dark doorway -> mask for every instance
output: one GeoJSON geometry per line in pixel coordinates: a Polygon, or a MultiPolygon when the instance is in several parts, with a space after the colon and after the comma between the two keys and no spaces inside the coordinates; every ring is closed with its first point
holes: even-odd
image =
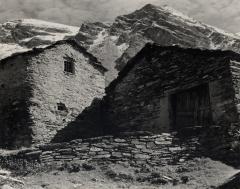
{"type": "Polygon", "coordinates": [[[209,88],[208,84],[204,84],[206,85],[201,85],[172,95],[171,99],[172,109],[172,120],[173,128],[179,131],[182,127],[183,128],[194,126],[203,126],[210,125],[212,121],[212,117],[211,110],[209,92],[209,88]]]}

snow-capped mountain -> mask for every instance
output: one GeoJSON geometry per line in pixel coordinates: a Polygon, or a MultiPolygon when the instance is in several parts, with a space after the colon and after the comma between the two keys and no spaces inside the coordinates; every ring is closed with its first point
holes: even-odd
{"type": "Polygon", "coordinates": [[[35,47],[41,47],[49,45],[57,41],[70,37],[74,36],[78,33],[79,29],[78,27],[68,26],[66,25],[53,23],[34,19],[25,19],[21,20],[10,21],[2,24],[0,24],[0,59],[7,57],[14,53],[27,51],[35,47]]]}
{"type": "Polygon", "coordinates": [[[107,75],[108,82],[117,76],[118,71],[121,70],[128,60],[132,57],[148,42],[155,42],[161,45],[167,46],[172,45],[179,45],[183,47],[231,50],[238,52],[240,52],[240,36],[234,34],[228,33],[224,31],[197,21],[169,7],[159,7],[149,4],[140,9],[130,14],[117,17],[114,23],[110,24],[104,23],[91,23],[82,25],[76,39],[80,44],[84,46],[92,53],[102,61],[103,65],[110,70],[107,75]]]}
{"type": "Polygon", "coordinates": [[[154,42],[164,46],[175,45],[179,45],[185,47],[215,49],[232,50],[236,52],[240,52],[240,34],[232,34],[208,25],[197,21],[169,7],[159,7],[149,4],[140,9],[130,14],[117,17],[113,23],[88,23],[82,24],[81,28],[70,26],[32,19],[26,19],[6,22],[0,25],[0,59],[7,57],[16,52],[22,52],[30,50],[34,47],[43,47],[60,40],[75,36],[76,41],[99,59],[109,71],[107,74],[107,81],[108,83],[114,79],[129,59],[133,57],[148,42],[154,42]]]}

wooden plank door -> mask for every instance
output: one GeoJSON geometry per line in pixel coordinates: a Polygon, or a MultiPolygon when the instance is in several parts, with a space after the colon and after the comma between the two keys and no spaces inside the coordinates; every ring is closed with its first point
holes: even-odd
{"type": "Polygon", "coordinates": [[[195,87],[191,89],[176,94],[172,96],[173,113],[173,119],[174,127],[176,127],[176,129],[180,129],[185,127],[198,126],[203,126],[208,125],[210,124],[212,119],[211,112],[209,93],[209,90],[208,85],[200,85],[202,86],[195,87]]]}

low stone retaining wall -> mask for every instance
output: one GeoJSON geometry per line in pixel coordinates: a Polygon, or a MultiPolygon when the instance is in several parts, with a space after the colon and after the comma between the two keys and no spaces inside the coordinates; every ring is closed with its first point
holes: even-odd
{"type": "Polygon", "coordinates": [[[140,167],[145,165],[154,166],[161,166],[181,163],[189,159],[203,156],[208,157],[225,162],[234,166],[240,166],[240,160],[239,156],[240,152],[240,139],[236,139],[233,134],[227,134],[229,129],[218,126],[213,126],[204,130],[200,127],[191,128],[191,130],[187,130],[183,133],[165,133],[158,135],[154,135],[143,133],[131,133],[116,137],[112,136],[107,136],[85,139],[79,139],[63,143],[53,143],[36,147],[32,149],[27,149],[6,155],[0,154],[0,166],[6,168],[15,169],[16,165],[20,165],[23,169],[30,166],[35,167],[35,165],[60,165],[67,162],[73,162],[77,161],[88,162],[108,162],[122,163],[126,162],[133,166],[137,166],[140,167]]]}
{"type": "Polygon", "coordinates": [[[22,150],[15,154],[0,157],[0,165],[4,165],[5,167],[11,162],[18,162],[25,161],[44,164],[49,164],[65,162],[69,162],[77,160],[100,161],[127,162],[134,166],[140,166],[146,164],[153,166],[158,165],[176,164],[192,158],[198,156],[197,146],[199,145],[197,139],[193,138],[183,142],[173,134],[164,133],[166,134],[150,136],[135,136],[117,137],[109,136],[87,139],[80,139],[72,141],[68,143],[62,143],[50,144],[31,149],[22,150]]]}

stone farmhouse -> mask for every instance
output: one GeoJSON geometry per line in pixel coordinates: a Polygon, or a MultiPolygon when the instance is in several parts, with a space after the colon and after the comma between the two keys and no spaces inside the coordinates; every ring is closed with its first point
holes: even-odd
{"type": "Polygon", "coordinates": [[[49,142],[59,130],[63,129],[68,123],[72,121],[87,107],[91,105],[92,101],[96,98],[103,98],[105,91],[104,74],[106,70],[96,58],[90,54],[83,48],[79,46],[72,40],[63,40],[45,48],[34,49],[27,52],[15,54],[5,59],[1,60],[0,65],[0,132],[0,143],[1,147],[14,147],[29,146],[49,142]]]}
{"type": "Polygon", "coordinates": [[[129,61],[126,67],[119,73],[119,77],[110,84],[106,91],[107,96],[105,98],[107,106],[106,115],[106,130],[114,133],[144,131],[150,131],[154,133],[161,133],[165,132],[186,130],[194,126],[202,126],[219,125],[230,126],[239,122],[240,100],[240,55],[236,53],[228,51],[191,49],[184,49],[176,46],[170,47],[162,47],[155,44],[147,44],[133,59],[129,61]]]}
{"type": "Polygon", "coordinates": [[[147,44],[126,66],[119,74],[118,78],[105,89],[104,74],[106,70],[97,59],[72,40],[64,40],[47,47],[13,55],[0,61],[0,143],[1,147],[7,147],[36,146],[44,143],[68,141],[79,138],[85,138],[102,135],[126,133],[133,133],[149,131],[153,133],[160,133],[188,130],[197,126],[207,127],[214,125],[229,126],[238,124],[240,108],[240,55],[230,51],[191,49],[184,49],[177,46],[164,47],[153,44],[147,44]]]}
{"type": "Polygon", "coordinates": [[[26,161],[30,162],[29,167],[37,162],[48,165],[70,162],[78,160],[82,161],[91,160],[91,162],[125,162],[136,167],[175,165],[190,159],[204,156],[219,160],[234,166],[239,166],[239,138],[234,135],[234,131],[238,132],[239,112],[239,85],[240,55],[229,51],[215,51],[196,49],[184,49],[176,46],[168,47],[162,47],[155,44],[147,44],[126,66],[119,74],[118,78],[112,82],[106,90],[106,96],[100,100],[94,96],[102,97],[104,93],[104,80],[103,76],[105,69],[90,55],[81,48],[80,53],[74,47],[74,42],[61,42],[45,49],[35,52],[20,54],[20,58],[9,59],[4,70],[13,72],[20,69],[22,74],[17,74],[14,81],[9,82],[12,90],[5,90],[5,101],[1,95],[1,99],[13,115],[1,119],[10,123],[18,123],[5,128],[13,132],[4,137],[13,139],[14,144],[21,144],[30,145],[31,141],[46,142],[52,141],[57,143],[39,145],[5,156],[0,156],[0,162],[4,167],[8,167],[9,162],[26,164],[26,161]],[[196,125],[202,130],[195,135],[185,135],[187,131],[196,130],[196,125]],[[67,61],[71,61],[75,60],[74,69],[65,65],[67,61]],[[19,60],[24,60],[25,70],[17,64],[19,60]],[[13,62],[16,67],[12,71],[10,66],[13,62]],[[67,119],[76,119],[65,125],[67,119]],[[74,111],[81,113],[76,117],[74,111]]]}

